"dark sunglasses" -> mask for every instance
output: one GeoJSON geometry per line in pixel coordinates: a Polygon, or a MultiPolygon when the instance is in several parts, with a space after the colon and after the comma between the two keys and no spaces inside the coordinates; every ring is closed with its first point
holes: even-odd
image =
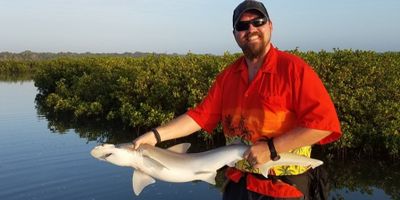
{"type": "Polygon", "coordinates": [[[268,22],[268,18],[264,17],[266,18],[258,18],[248,21],[238,21],[235,26],[235,30],[238,31],[244,31],[249,29],[251,23],[254,27],[259,27],[267,23],[268,22]]]}

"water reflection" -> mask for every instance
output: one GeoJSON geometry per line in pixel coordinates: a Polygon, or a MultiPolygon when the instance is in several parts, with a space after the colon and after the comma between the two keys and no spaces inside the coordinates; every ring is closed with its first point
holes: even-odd
{"type": "Polygon", "coordinates": [[[32,74],[26,74],[20,75],[22,74],[17,75],[3,74],[0,73],[0,82],[16,83],[19,82],[27,82],[32,81],[32,74]]]}
{"type": "Polygon", "coordinates": [[[374,199],[400,199],[400,163],[397,162],[393,163],[387,161],[365,160],[361,161],[345,160],[341,161],[331,162],[327,163],[332,186],[331,195],[337,199],[346,199],[346,193],[353,192],[357,192],[370,195],[374,199]]]}
{"type": "MultiPolygon", "coordinates": [[[[36,196],[42,199],[125,199],[132,196],[130,178],[131,170],[108,165],[91,158],[88,153],[98,142],[105,143],[122,143],[129,142],[146,129],[121,129],[118,124],[113,125],[94,120],[90,122],[77,122],[72,119],[65,118],[61,119],[53,116],[40,105],[39,101],[33,103],[37,92],[32,81],[11,80],[7,82],[0,82],[0,155],[1,159],[0,164],[0,199],[31,199],[36,196]],[[114,183],[110,189],[109,182],[114,183]],[[103,192],[98,192],[99,187],[103,192]]],[[[324,157],[320,157],[326,162],[325,166],[329,172],[331,189],[330,199],[400,199],[400,164],[386,161],[369,161],[337,160],[333,161],[324,157]]],[[[222,169],[218,174],[216,188],[209,190],[212,186],[205,183],[173,184],[158,182],[141,194],[140,199],[153,199],[158,196],[163,199],[188,199],[184,196],[191,193],[209,195],[207,199],[214,199],[219,197],[219,192],[224,178],[222,169]],[[179,197],[173,197],[177,192],[179,197]],[[160,189],[171,188],[165,190],[160,189]]],[[[205,140],[197,135],[193,135],[189,137],[160,144],[164,148],[176,143],[187,142],[193,143],[190,152],[198,152],[207,150],[223,144],[223,137],[217,136],[212,140],[205,140]]]]}
{"type": "MultiPolygon", "coordinates": [[[[390,163],[383,161],[357,161],[347,160],[333,161],[329,158],[318,155],[319,150],[317,147],[314,151],[318,157],[326,163],[324,166],[330,175],[330,199],[388,199],[400,199],[400,182],[399,163],[390,163]]],[[[104,143],[124,143],[132,141],[137,135],[141,134],[140,129],[132,130],[124,130],[115,125],[108,124],[103,122],[76,122],[72,119],[60,119],[53,116],[40,105],[40,101],[37,101],[38,114],[45,116],[49,122],[49,129],[56,133],[65,133],[66,130],[73,129],[81,138],[85,138],[89,141],[95,140],[104,143]]],[[[207,140],[198,135],[194,135],[181,139],[162,143],[160,147],[167,147],[177,143],[186,142],[192,143],[192,147],[190,148],[190,152],[200,152],[223,145],[224,138],[220,136],[214,136],[214,140],[207,140]]],[[[219,171],[217,179],[217,188],[220,189],[224,180],[223,169],[219,171]]]]}

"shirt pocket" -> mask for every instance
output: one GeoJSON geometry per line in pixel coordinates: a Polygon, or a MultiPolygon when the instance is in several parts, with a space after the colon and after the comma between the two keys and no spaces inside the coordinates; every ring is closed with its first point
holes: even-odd
{"type": "Polygon", "coordinates": [[[285,98],[284,94],[281,94],[281,89],[279,88],[279,84],[277,84],[278,80],[271,74],[269,73],[264,73],[262,76],[260,84],[258,90],[258,94],[262,105],[263,105],[270,109],[274,108],[274,110],[278,108],[284,108],[286,104],[285,98]]]}
{"type": "Polygon", "coordinates": [[[285,108],[286,101],[284,96],[273,95],[273,96],[263,94],[259,94],[260,98],[262,104],[265,108],[266,109],[273,111],[277,110],[281,110],[284,108],[285,108]]]}

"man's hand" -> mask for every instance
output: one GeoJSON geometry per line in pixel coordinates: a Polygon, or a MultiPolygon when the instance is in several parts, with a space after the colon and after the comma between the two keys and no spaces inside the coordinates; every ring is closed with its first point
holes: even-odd
{"type": "Polygon", "coordinates": [[[141,144],[148,144],[154,146],[156,145],[157,141],[153,132],[149,131],[151,132],[146,132],[146,133],[140,136],[134,140],[132,141],[133,145],[133,147],[135,150],[138,149],[141,144]]]}
{"type": "Polygon", "coordinates": [[[270,159],[270,153],[267,142],[261,141],[254,143],[244,154],[244,158],[255,168],[257,168],[261,165],[269,161],[270,159]]]}

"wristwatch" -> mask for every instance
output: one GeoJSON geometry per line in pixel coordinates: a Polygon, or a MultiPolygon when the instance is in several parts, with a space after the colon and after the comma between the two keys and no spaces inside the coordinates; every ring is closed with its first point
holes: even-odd
{"type": "Polygon", "coordinates": [[[280,159],[280,157],[277,152],[276,150],[273,142],[273,138],[271,138],[267,140],[267,142],[269,149],[270,153],[270,157],[272,161],[276,161],[280,159]]]}

